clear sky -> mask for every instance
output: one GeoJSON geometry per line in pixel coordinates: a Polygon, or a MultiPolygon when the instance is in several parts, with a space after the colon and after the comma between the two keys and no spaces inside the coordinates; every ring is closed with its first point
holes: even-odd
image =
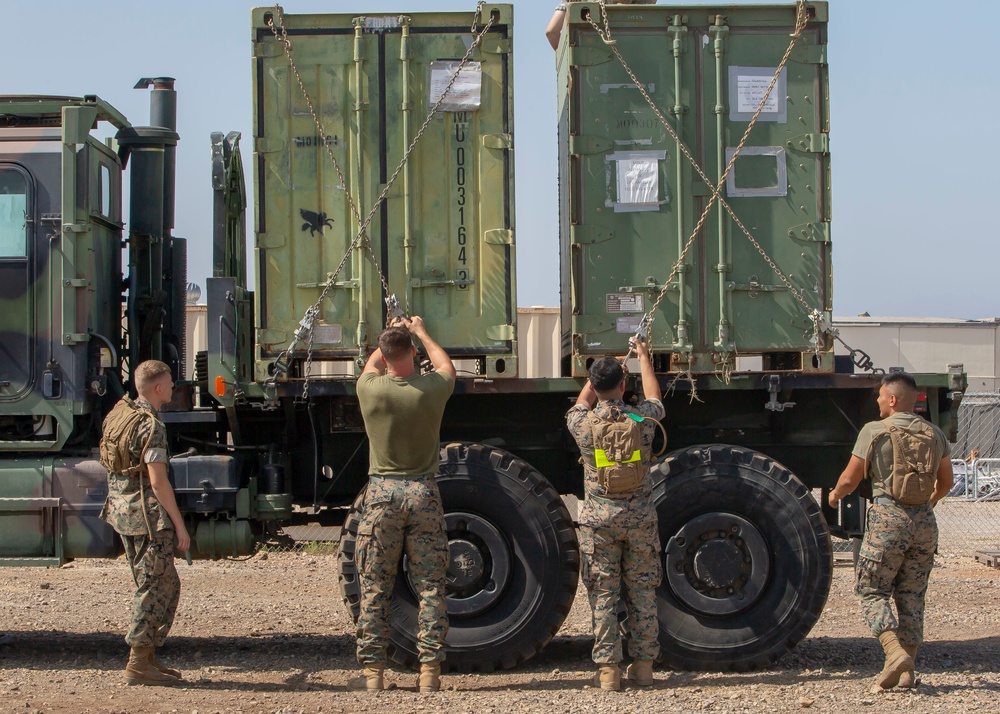
{"type": "MultiPolygon", "coordinates": [[[[989,0],[912,1],[832,0],[829,34],[833,179],[834,311],[836,315],[923,316],[974,318],[1000,316],[996,296],[1000,231],[989,207],[998,205],[994,127],[1000,108],[992,30],[1000,23],[1000,3],[989,0]]],[[[130,89],[143,76],[174,76],[179,94],[178,196],[175,234],[189,239],[190,279],[202,284],[210,271],[211,239],[210,132],[239,130],[245,138],[244,161],[251,157],[250,8],[263,4],[239,0],[172,0],[168,3],[116,0],[0,0],[5,22],[4,42],[0,44],[0,94],[96,94],[111,102],[136,125],[148,122],[148,93],[130,89]]],[[[515,0],[515,100],[518,299],[519,305],[558,305],[555,79],[553,54],[542,34],[556,2],[549,0],[515,0]]],[[[474,0],[290,0],[283,6],[288,13],[473,11],[474,0]]]]}

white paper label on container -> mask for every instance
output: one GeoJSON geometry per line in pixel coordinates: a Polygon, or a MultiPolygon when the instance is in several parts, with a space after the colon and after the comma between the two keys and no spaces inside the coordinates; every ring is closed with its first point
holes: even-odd
{"type": "MultiPolygon", "coordinates": [[[[459,73],[439,109],[446,112],[469,111],[477,111],[481,105],[482,83],[482,64],[478,62],[469,62],[459,73]]],[[[433,107],[441,98],[451,81],[452,77],[461,65],[460,61],[431,61],[429,106],[433,107]]]]}
{"type": "MultiPolygon", "coordinates": [[[[613,206],[615,212],[658,211],[661,204],[666,202],[666,196],[661,201],[660,174],[660,162],[666,159],[665,151],[618,151],[609,155],[605,161],[614,162],[613,175],[617,190],[613,202],[609,194],[609,205],[613,206]]],[[[612,180],[609,171],[609,181],[612,180]]]]}
{"type": "Polygon", "coordinates": [[[776,67],[752,67],[730,66],[729,71],[729,87],[730,119],[736,121],[749,121],[760,106],[764,102],[759,121],[782,123],[787,122],[787,69],[782,70],[765,102],[764,97],[774,77],[776,67]]]}
{"type": "MultiPolygon", "coordinates": [[[[771,79],[763,76],[752,76],[740,75],[737,80],[737,111],[741,113],[755,112],[763,99],[771,79]]],[[[775,114],[778,110],[778,97],[773,90],[767,97],[762,113],[775,114]]]]}
{"type": "Polygon", "coordinates": [[[609,313],[642,313],[644,302],[642,295],[633,293],[615,293],[611,294],[606,294],[606,311],[609,313]]]}

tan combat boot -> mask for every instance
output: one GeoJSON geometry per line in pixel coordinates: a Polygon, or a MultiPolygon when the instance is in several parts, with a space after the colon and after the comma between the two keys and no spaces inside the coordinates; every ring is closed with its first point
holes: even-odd
{"type": "Polygon", "coordinates": [[[124,675],[126,684],[131,685],[166,686],[171,686],[178,682],[178,678],[163,672],[154,665],[151,660],[153,653],[153,647],[132,647],[124,675]]]}
{"type": "Polygon", "coordinates": [[[420,693],[428,693],[440,691],[441,685],[440,679],[441,669],[441,663],[439,662],[421,663],[420,672],[417,684],[420,693]]]}
{"type": "Polygon", "coordinates": [[[620,691],[621,687],[621,676],[618,664],[601,664],[593,680],[593,685],[601,690],[612,691],[620,691]]]}
{"type": "Polygon", "coordinates": [[[384,690],[384,664],[367,665],[363,668],[361,676],[353,678],[348,681],[347,688],[353,691],[379,691],[384,690]]]}
{"type": "Polygon", "coordinates": [[[154,648],[150,656],[150,661],[153,666],[161,672],[167,675],[175,677],[179,680],[183,678],[181,671],[166,666],[156,657],[155,648],[154,648]]]}
{"type": "Polygon", "coordinates": [[[909,669],[902,672],[899,679],[897,686],[903,688],[911,688],[916,687],[918,682],[915,674],[915,663],[918,647],[915,645],[903,645],[904,651],[910,656],[914,663],[914,666],[909,669]]]}
{"type": "Polygon", "coordinates": [[[886,630],[878,637],[885,653],[885,663],[883,669],[876,679],[877,685],[883,689],[888,689],[897,685],[903,672],[913,669],[914,662],[910,655],[905,651],[900,643],[895,630],[886,630]]]}
{"type": "Polygon", "coordinates": [[[653,662],[650,660],[634,660],[626,669],[626,679],[639,686],[645,687],[652,686],[654,682],[653,677],[653,662]]]}

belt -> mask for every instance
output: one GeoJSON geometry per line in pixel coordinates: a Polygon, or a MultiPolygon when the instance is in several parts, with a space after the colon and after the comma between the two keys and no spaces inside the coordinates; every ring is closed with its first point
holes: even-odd
{"type": "Polygon", "coordinates": [[[929,502],[924,504],[908,506],[900,503],[891,497],[889,496],[879,496],[872,499],[873,505],[891,505],[906,509],[920,509],[930,506],[929,502]]]}
{"type": "Polygon", "coordinates": [[[413,481],[428,478],[434,478],[436,474],[434,473],[430,473],[426,474],[416,475],[394,474],[370,474],[368,479],[382,479],[405,480],[413,481]]]}

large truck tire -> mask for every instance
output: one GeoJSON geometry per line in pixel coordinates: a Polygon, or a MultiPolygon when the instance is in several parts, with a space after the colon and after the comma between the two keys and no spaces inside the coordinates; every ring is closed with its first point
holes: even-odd
{"type": "MultiPolygon", "coordinates": [[[[437,479],[446,516],[450,551],[447,600],[450,624],[447,640],[446,670],[462,672],[486,672],[518,665],[540,652],[556,634],[569,612],[578,585],[579,549],[570,513],[548,481],[528,463],[500,449],[479,444],[453,443],[443,446],[437,479]]],[[[407,575],[404,555],[394,589],[389,654],[393,661],[411,667],[417,666],[416,634],[417,600],[407,575]]],[[[343,526],[339,551],[341,591],[355,622],[359,614],[360,592],[354,558],[356,534],[364,493],[357,498],[343,526]]]]}
{"type": "Polygon", "coordinates": [[[662,661],[669,667],[682,670],[744,671],[768,665],[790,650],[809,633],[825,606],[832,580],[832,551],[829,530],[819,507],[804,484],[780,463],[756,451],[732,446],[716,444],[690,447],[673,453],[653,467],[653,491],[657,509],[665,575],[658,590],[658,613],[662,661]]]}

